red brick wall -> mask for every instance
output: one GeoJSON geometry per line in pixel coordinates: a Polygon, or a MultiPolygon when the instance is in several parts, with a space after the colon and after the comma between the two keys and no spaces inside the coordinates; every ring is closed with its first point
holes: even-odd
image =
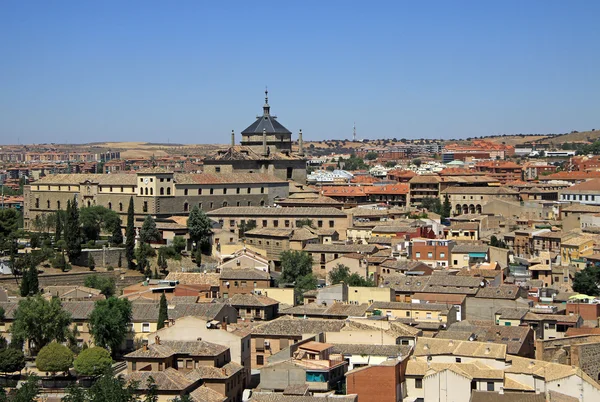
{"type": "Polygon", "coordinates": [[[575,314],[579,314],[585,320],[596,320],[600,315],[600,305],[596,304],[571,303],[570,303],[566,303],[566,314],[568,315],[571,313],[575,314]]]}
{"type": "Polygon", "coordinates": [[[374,366],[349,373],[346,378],[346,390],[347,394],[358,394],[358,400],[361,402],[396,402],[401,399],[401,395],[397,395],[397,390],[399,390],[398,384],[401,384],[401,377],[402,363],[395,366],[374,366]]]}

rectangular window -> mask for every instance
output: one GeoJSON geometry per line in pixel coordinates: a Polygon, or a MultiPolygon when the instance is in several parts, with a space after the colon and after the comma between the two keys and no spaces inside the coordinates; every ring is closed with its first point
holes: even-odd
{"type": "Polygon", "coordinates": [[[440,252],[440,258],[445,258],[445,253],[444,252],[440,252]]]}
{"type": "Polygon", "coordinates": [[[278,227],[278,220],[274,220],[273,222],[273,226],[276,227],[278,227]]]}
{"type": "Polygon", "coordinates": [[[433,253],[432,252],[428,252],[428,258],[433,258],[433,253]]]}
{"type": "Polygon", "coordinates": [[[290,222],[289,220],[285,220],[284,223],[285,227],[290,227],[290,222]]]}
{"type": "Polygon", "coordinates": [[[422,389],[423,386],[422,379],[415,379],[415,388],[418,389],[422,389]]]}
{"type": "Polygon", "coordinates": [[[330,220],[329,223],[329,228],[334,228],[335,222],[332,220],[330,220]]]}
{"type": "Polygon", "coordinates": [[[262,227],[267,227],[267,220],[263,220],[262,223],[262,227]]]}
{"type": "Polygon", "coordinates": [[[150,331],[150,323],[142,323],[142,332],[145,333],[149,333],[150,331]]]}
{"type": "Polygon", "coordinates": [[[494,382],[487,382],[487,391],[494,391],[494,382]]]}
{"type": "Polygon", "coordinates": [[[322,220],[318,220],[317,223],[318,227],[321,228],[323,227],[323,222],[322,220]]]}
{"type": "Polygon", "coordinates": [[[260,355],[257,355],[256,358],[256,364],[259,365],[263,365],[264,363],[264,356],[260,355]]]}
{"type": "Polygon", "coordinates": [[[415,255],[416,258],[420,258],[421,257],[420,252],[416,252],[415,255]]]}

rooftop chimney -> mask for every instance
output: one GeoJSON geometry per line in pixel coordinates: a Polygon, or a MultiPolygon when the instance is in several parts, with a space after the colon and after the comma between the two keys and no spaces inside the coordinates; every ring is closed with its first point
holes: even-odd
{"type": "Polygon", "coordinates": [[[231,132],[231,147],[234,147],[235,145],[235,133],[233,129],[231,132]]]}
{"type": "Polygon", "coordinates": [[[145,342],[142,346],[143,351],[148,351],[148,344],[146,343],[145,342]]]}
{"type": "Polygon", "coordinates": [[[302,129],[299,130],[299,135],[298,139],[299,147],[298,155],[300,156],[304,156],[304,149],[303,138],[302,129]]]}
{"type": "Polygon", "coordinates": [[[268,156],[267,141],[266,130],[267,129],[263,128],[263,140],[262,138],[263,144],[263,156],[268,156]]]}
{"type": "Polygon", "coordinates": [[[156,345],[160,345],[160,338],[157,334],[157,336],[155,336],[155,343],[156,345]]]}

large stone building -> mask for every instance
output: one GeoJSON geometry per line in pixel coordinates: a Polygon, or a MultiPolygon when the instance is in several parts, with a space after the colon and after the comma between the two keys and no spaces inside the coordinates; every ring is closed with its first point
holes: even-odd
{"type": "Polygon", "coordinates": [[[147,215],[162,218],[179,215],[187,216],[195,204],[206,211],[229,206],[268,206],[273,204],[276,198],[286,198],[289,192],[288,182],[274,176],[261,173],[209,174],[184,174],[174,173],[158,168],[154,168],[129,174],[65,174],[49,175],[24,188],[24,221],[25,229],[29,229],[36,216],[66,209],[67,201],[77,197],[79,207],[100,205],[117,212],[125,223],[129,200],[133,196],[136,219],[142,219],[147,215]]]}
{"type": "Polygon", "coordinates": [[[300,129],[298,141],[299,148],[297,153],[292,153],[292,133],[280,123],[277,120],[276,116],[271,115],[268,100],[268,92],[265,90],[265,102],[262,115],[257,117],[256,121],[242,131],[242,138],[241,145],[235,145],[235,134],[232,130],[230,147],[219,152],[214,156],[204,159],[204,173],[268,173],[285,180],[292,180],[302,183],[306,183],[306,161],[304,154],[302,133],[300,129]]]}

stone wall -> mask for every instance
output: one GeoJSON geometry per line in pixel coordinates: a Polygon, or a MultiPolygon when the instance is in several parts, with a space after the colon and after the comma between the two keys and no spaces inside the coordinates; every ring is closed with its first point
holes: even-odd
{"type": "MultiPolygon", "coordinates": [[[[47,286],[83,285],[87,276],[94,274],[102,276],[114,276],[118,296],[123,288],[140,282],[144,280],[143,275],[130,275],[124,276],[118,271],[98,272],[70,272],[54,274],[40,274],[39,277],[40,288],[42,289],[47,286]]],[[[13,275],[0,275],[0,288],[6,289],[13,294],[19,294],[19,287],[13,275]]]]}
{"type": "Polygon", "coordinates": [[[79,257],[70,261],[71,264],[81,266],[87,266],[88,262],[89,254],[92,254],[96,267],[106,267],[111,266],[114,268],[118,268],[119,255],[121,255],[121,263],[122,267],[126,267],[127,263],[126,256],[126,250],[123,248],[105,248],[101,249],[83,249],[79,257]]]}
{"type": "Polygon", "coordinates": [[[600,340],[595,342],[579,344],[571,346],[571,364],[580,368],[593,379],[597,381],[600,380],[600,340]]]}

